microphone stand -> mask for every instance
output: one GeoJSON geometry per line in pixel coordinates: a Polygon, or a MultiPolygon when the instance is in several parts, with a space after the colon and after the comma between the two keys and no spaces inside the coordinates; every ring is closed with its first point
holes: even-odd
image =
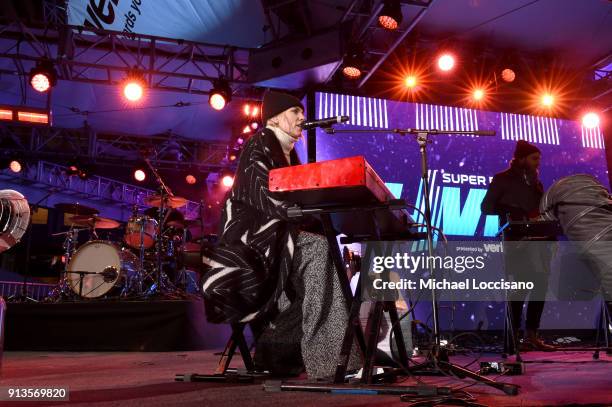
{"type": "Polygon", "coordinates": [[[152,296],[164,294],[169,294],[162,291],[163,272],[162,249],[163,251],[162,242],[162,238],[164,231],[165,209],[166,198],[174,196],[174,195],[170,189],[164,182],[160,175],[154,167],[148,158],[143,159],[152,172],[159,186],[160,198],[160,204],[158,212],[158,236],[156,244],[157,245],[155,282],[150,288],[147,294],[152,296]]]}
{"type": "MultiPolygon", "coordinates": [[[[365,133],[369,134],[376,133],[394,133],[402,136],[411,135],[415,136],[419,148],[421,160],[421,175],[425,205],[425,219],[428,254],[433,259],[433,230],[431,221],[430,192],[428,174],[428,167],[427,146],[430,136],[455,134],[462,135],[495,136],[495,131],[490,130],[480,131],[444,131],[433,129],[415,129],[411,128],[403,129],[373,129],[337,130],[331,127],[322,128],[328,134],[351,133],[365,133]]],[[[498,389],[509,395],[518,395],[518,386],[494,381],[462,367],[449,362],[447,349],[440,345],[439,310],[435,287],[432,286],[431,293],[432,315],[434,342],[426,364],[426,374],[436,374],[453,375],[459,378],[469,377],[474,380],[498,389]]],[[[430,276],[434,279],[434,270],[432,262],[428,262],[430,276]]]]}

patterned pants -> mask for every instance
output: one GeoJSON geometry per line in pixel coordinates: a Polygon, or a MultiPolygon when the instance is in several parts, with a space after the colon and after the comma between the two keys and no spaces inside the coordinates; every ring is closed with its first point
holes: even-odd
{"type": "MultiPolygon", "coordinates": [[[[289,277],[288,286],[279,301],[280,313],[264,330],[258,340],[256,352],[256,362],[276,374],[296,374],[301,368],[302,362],[310,379],[328,377],[334,374],[345,330],[348,323],[348,313],[337,273],[330,255],[327,240],[322,236],[305,232],[300,232],[295,246],[293,270],[289,277]]],[[[347,369],[357,369],[360,365],[358,354],[354,350],[347,369]]]]}

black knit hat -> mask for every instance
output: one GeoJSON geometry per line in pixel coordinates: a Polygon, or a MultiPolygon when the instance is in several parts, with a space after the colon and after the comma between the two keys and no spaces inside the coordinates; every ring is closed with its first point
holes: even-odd
{"type": "Polygon", "coordinates": [[[274,91],[268,91],[264,94],[262,108],[262,121],[265,127],[267,120],[281,113],[290,108],[298,106],[304,110],[304,107],[299,99],[291,95],[274,91]]]}
{"type": "Polygon", "coordinates": [[[519,159],[526,157],[531,154],[536,153],[541,153],[540,149],[534,145],[527,142],[523,140],[519,140],[516,145],[514,153],[514,158],[519,159]]]}

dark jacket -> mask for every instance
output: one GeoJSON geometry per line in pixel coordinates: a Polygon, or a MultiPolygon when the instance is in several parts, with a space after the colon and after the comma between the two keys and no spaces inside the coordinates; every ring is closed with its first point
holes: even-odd
{"type": "Polygon", "coordinates": [[[543,193],[543,185],[536,176],[530,176],[522,169],[515,165],[513,165],[506,170],[495,175],[492,180],[485,196],[481,204],[481,212],[488,215],[496,215],[500,216],[500,224],[504,224],[507,220],[507,214],[513,220],[526,220],[531,217],[536,217],[539,213],[539,206],[543,193]]]}
{"type": "MultiPolygon", "coordinates": [[[[277,302],[285,286],[292,267],[294,247],[298,230],[297,225],[287,219],[287,209],[291,204],[276,197],[268,190],[268,176],[271,169],[288,166],[279,142],[271,130],[264,129],[248,140],[241,155],[233,186],[223,211],[220,244],[213,249],[204,252],[203,262],[210,267],[203,278],[203,287],[208,319],[213,322],[246,322],[263,316],[272,317],[277,311],[277,302]]],[[[291,153],[291,165],[300,164],[294,149],[291,153]]]]}

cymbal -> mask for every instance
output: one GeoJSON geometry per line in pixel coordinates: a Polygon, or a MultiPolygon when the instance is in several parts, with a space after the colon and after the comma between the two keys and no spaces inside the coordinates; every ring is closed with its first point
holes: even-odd
{"type": "Polygon", "coordinates": [[[57,203],[54,207],[59,210],[65,213],[73,214],[78,215],[95,215],[100,212],[96,209],[82,205],[78,203],[57,203]]]}
{"type": "MultiPolygon", "coordinates": [[[[187,202],[187,199],[181,197],[175,196],[165,196],[164,199],[164,207],[169,208],[177,208],[185,206],[187,202]]],[[[144,203],[149,206],[156,207],[160,207],[162,202],[161,196],[156,194],[157,195],[152,195],[145,198],[144,203]]]]}
{"type": "Polygon", "coordinates": [[[71,219],[74,224],[91,227],[95,229],[113,229],[119,227],[120,223],[112,219],[95,216],[81,215],[74,215],[71,219]]]}

